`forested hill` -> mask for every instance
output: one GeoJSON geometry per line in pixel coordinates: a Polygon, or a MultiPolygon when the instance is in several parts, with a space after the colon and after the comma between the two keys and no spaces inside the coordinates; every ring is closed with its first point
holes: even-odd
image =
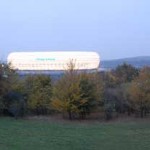
{"type": "Polygon", "coordinates": [[[114,69],[119,65],[123,64],[124,63],[130,64],[134,66],[135,67],[140,68],[144,66],[150,66],[150,56],[139,56],[141,57],[126,58],[121,59],[107,60],[102,60],[100,66],[101,70],[114,69]]]}

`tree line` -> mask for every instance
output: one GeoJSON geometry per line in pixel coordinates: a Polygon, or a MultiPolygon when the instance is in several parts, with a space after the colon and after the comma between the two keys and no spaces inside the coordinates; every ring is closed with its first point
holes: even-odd
{"type": "Polygon", "coordinates": [[[80,72],[74,69],[75,65],[72,61],[68,64],[68,68],[60,78],[54,81],[50,75],[45,75],[41,74],[37,75],[27,75],[21,78],[16,71],[10,69],[10,66],[5,64],[0,63],[0,115],[10,115],[16,117],[14,118],[21,117],[27,115],[49,115],[59,113],[64,117],[71,119],[84,119],[88,117],[91,113],[96,112],[100,113],[104,115],[106,119],[111,119],[114,115],[118,115],[123,114],[144,117],[148,116],[150,111],[150,67],[144,67],[139,69],[125,63],[121,65],[119,65],[116,69],[104,72],[80,72]]]}

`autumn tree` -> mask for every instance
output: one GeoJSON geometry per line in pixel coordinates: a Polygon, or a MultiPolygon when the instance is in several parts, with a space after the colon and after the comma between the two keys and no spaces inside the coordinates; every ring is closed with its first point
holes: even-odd
{"type": "Polygon", "coordinates": [[[78,117],[85,118],[87,114],[89,114],[93,107],[95,107],[97,104],[98,106],[98,101],[102,98],[98,95],[101,95],[101,87],[100,89],[97,82],[100,82],[97,80],[96,82],[96,79],[94,75],[92,75],[84,73],[84,74],[80,72],[79,74],[78,70],[75,70],[74,67],[75,63],[70,62],[68,70],[67,70],[62,78],[58,81],[54,87],[54,95],[52,103],[53,107],[57,110],[63,113],[68,113],[69,119],[73,119],[74,116],[78,117]],[[98,87],[99,89],[100,91],[98,91],[98,87]]]}
{"type": "Polygon", "coordinates": [[[134,80],[133,81],[130,88],[130,94],[131,102],[133,107],[136,111],[140,111],[141,117],[143,117],[147,113],[150,108],[150,67],[144,67],[140,72],[139,76],[134,80]]]}
{"type": "Polygon", "coordinates": [[[77,78],[77,77],[69,75],[71,76],[69,76],[67,75],[63,77],[55,84],[54,91],[54,95],[52,103],[53,107],[57,110],[63,113],[68,113],[69,119],[72,119],[74,114],[79,112],[78,107],[84,104],[88,100],[84,99],[81,99],[80,87],[79,84],[80,84],[78,79],[77,78]]]}

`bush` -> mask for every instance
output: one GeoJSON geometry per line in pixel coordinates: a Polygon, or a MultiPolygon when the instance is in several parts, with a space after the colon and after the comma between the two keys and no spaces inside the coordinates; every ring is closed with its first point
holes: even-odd
{"type": "Polygon", "coordinates": [[[21,94],[17,92],[12,91],[8,93],[7,94],[5,97],[5,110],[7,110],[8,114],[9,114],[14,117],[16,118],[21,117],[23,117],[25,114],[26,106],[25,101],[23,97],[23,95],[21,95],[21,94]]]}

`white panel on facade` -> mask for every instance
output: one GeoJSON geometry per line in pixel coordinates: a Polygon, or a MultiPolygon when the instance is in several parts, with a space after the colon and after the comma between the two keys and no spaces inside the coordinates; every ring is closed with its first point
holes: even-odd
{"type": "Polygon", "coordinates": [[[67,64],[69,64],[70,61],[73,61],[75,64],[75,69],[82,70],[98,69],[100,61],[100,56],[95,52],[81,52],[79,51],[75,52],[70,51],[70,52],[65,51],[67,52],[59,51],[61,52],[18,52],[10,53],[7,59],[7,62],[11,64],[12,69],[19,70],[60,70],[64,70],[68,69],[67,64]]]}

